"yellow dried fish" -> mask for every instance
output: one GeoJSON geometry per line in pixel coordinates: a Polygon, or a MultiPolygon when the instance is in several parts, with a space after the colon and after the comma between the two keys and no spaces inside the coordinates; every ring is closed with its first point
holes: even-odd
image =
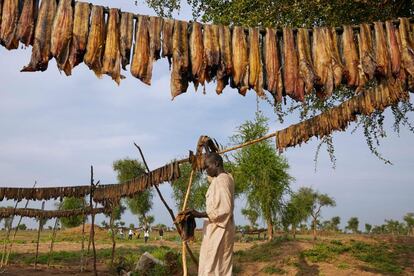
{"type": "Polygon", "coordinates": [[[233,30],[232,39],[232,53],[233,69],[232,80],[231,84],[232,88],[237,88],[240,94],[244,97],[249,87],[248,83],[249,77],[249,66],[248,51],[246,39],[243,27],[236,26],[233,30]]]}
{"type": "Polygon", "coordinates": [[[282,100],[283,85],[281,68],[280,63],[279,57],[279,53],[277,41],[276,30],[271,28],[266,28],[266,33],[264,41],[263,49],[264,55],[264,64],[265,62],[264,70],[265,86],[267,90],[271,93],[277,102],[281,102],[282,100]]]}
{"type": "Polygon", "coordinates": [[[151,83],[152,65],[153,61],[150,57],[149,21],[147,16],[139,16],[139,18],[136,26],[134,50],[131,65],[131,74],[135,77],[139,79],[146,84],[150,85],[151,83]]]}
{"type": "Polygon", "coordinates": [[[206,79],[209,83],[216,75],[220,60],[219,36],[219,32],[218,25],[214,25],[206,24],[204,27],[203,37],[204,51],[204,55],[206,66],[205,71],[206,69],[206,79]]]}
{"type": "Polygon", "coordinates": [[[134,25],[133,18],[133,14],[128,12],[124,12],[121,14],[120,33],[120,49],[122,60],[122,67],[125,71],[127,65],[130,64],[131,50],[134,30],[133,29],[134,25]]]}
{"type": "Polygon", "coordinates": [[[217,94],[221,94],[223,90],[228,83],[233,69],[232,59],[231,46],[231,33],[228,26],[219,25],[219,35],[220,57],[220,64],[217,73],[217,85],[216,90],[217,94]]]}
{"type": "Polygon", "coordinates": [[[150,45],[150,52],[152,59],[156,60],[160,59],[161,45],[161,32],[163,24],[163,20],[161,17],[155,16],[151,16],[150,19],[149,27],[150,45]]]}
{"type": "Polygon", "coordinates": [[[102,74],[102,60],[105,47],[105,39],[106,33],[104,11],[104,7],[93,5],[91,13],[91,21],[90,28],[88,36],[88,40],[85,54],[84,59],[85,64],[100,78],[102,74]]]}
{"type": "Polygon", "coordinates": [[[167,57],[170,64],[171,66],[171,59],[173,55],[173,40],[174,20],[172,19],[164,19],[162,30],[162,57],[167,57]]]}
{"type": "Polygon", "coordinates": [[[18,48],[19,42],[17,36],[16,37],[17,26],[19,18],[19,0],[4,0],[2,8],[2,16],[0,34],[0,44],[7,48],[9,50],[18,48]]]}
{"type": "Polygon", "coordinates": [[[23,5],[22,11],[20,16],[17,28],[17,32],[16,34],[18,39],[26,46],[31,45],[33,42],[35,26],[38,8],[38,0],[24,0],[23,5]]]}
{"type": "Polygon", "coordinates": [[[189,74],[190,66],[189,61],[188,38],[187,33],[188,23],[184,21],[175,20],[174,26],[173,39],[173,60],[171,77],[170,84],[171,90],[171,94],[173,99],[177,96],[181,94],[186,92],[188,87],[189,74]]]}
{"type": "Polygon", "coordinates": [[[259,28],[249,28],[249,87],[254,89],[259,97],[264,97],[265,95],[263,89],[263,75],[261,58],[259,36],[259,28]]]}
{"type": "Polygon", "coordinates": [[[204,53],[203,42],[202,25],[197,22],[192,23],[192,28],[189,41],[189,51],[191,63],[191,79],[194,83],[195,89],[197,90],[199,82],[203,86],[205,81],[204,76],[205,71],[204,64],[204,53]]]}

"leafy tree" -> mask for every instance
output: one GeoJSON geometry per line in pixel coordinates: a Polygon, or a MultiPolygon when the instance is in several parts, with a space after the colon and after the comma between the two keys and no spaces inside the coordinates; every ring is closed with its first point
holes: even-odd
{"type": "Polygon", "coordinates": [[[18,230],[26,230],[27,228],[26,224],[22,223],[18,226],[18,230]]]}
{"type": "Polygon", "coordinates": [[[346,229],[347,229],[351,231],[355,234],[356,233],[358,233],[359,221],[357,217],[351,217],[348,221],[348,226],[347,224],[346,229]]]}
{"type": "Polygon", "coordinates": [[[370,234],[372,229],[372,225],[367,223],[365,225],[365,232],[368,234],[370,234]]]}
{"type": "Polygon", "coordinates": [[[313,190],[312,188],[305,187],[301,189],[303,189],[303,193],[312,198],[311,217],[312,217],[313,239],[316,240],[317,236],[317,222],[321,215],[321,209],[324,207],[332,206],[331,207],[337,206],[335,200],[326,194],[322,194],[318,192],[313,190]]]}
{"type": "MultiPolygon", "coordinates": [[[[61,203],[60,201],[59,208],[61,210],[66,210],[81,209],[85,207],[86,206],[86,202],[84,198],[66,197],[65,197],[61,203]]],[[[80,225],[86,220],[86,216],[80,215],[76,216],[74,216],[60,219],[61,222],[63,227],[68,228],[76,227],[80,225]]]]}
{"type": "MultiPolygon", "coordinates": [[[[113,165],[113,169],[117,172],[117,177],[119,182],[122,183],[145,174],[145,168],[143,164],[137,160],[127,158],[115,161],[113,165]]],[[[139,222],[145,222],[147,214],[151,210],[152,206],[152,201],[153,195],[151,190],[145,190],[145,191],[138,193],[135,197],[126,199],[126,202],[131,212],[138,217],[139,222]]]]}
{"type": "MultiPolygon", "coordinates": [[[[236,1],[220,0],[187,0],[187,4],[191,6],[194,19],[200,19],[205,22],[217,24],[252,26],[282,26],[303,27],[326,26],[340,26],[346,24],[356,24],[400,17],[414,16],[414,1],[395,1],[373,0],[369,1],[353,0],[346,1],[340,0],[308,0],[300,1],[278,0],[240,0],[236,1]]],[[[354,91],[341,85],[330,99],[321,101],[312,93],[306,96],[305,104],[288,103],[289,108],[282,111],[281,103],[276,104],[275,112],[281,121],[288,114],[298,115],[301,120],[322,112],[354,95],[354,91]]],[[[380,112],[376,112],[369,116],[360,116],[357,126],[362,128],[368,146],[372,153],[386,163],[391,163],[381,155],[377,148],[380,144],[380,139],[387,136],[384,127],[384,115],[380,112]]],[[[414,133],[414,127],[408,118],[407,113],[414,111],[414,105],[408,101],[391,107],[394,120],[393,131],[399,133],[401,125],[414,133]]],[[[155,0],[144,0],[150,7],[161,16],[171,16],[174,11],[179,11],[181,7],[181,0],[169,0],[165,1],[155,0]]],[[[317,149],[316,160],[322,144],[326,144],[331,160],[335,167],[335,160],[332,136],[327,136],[322,139],[317,149]]],[[[266,102],[272,102],[268,98],[266,102]]]]}
{"type": "Polygon", "coordinates": [[[241,211],[242,215],[246,217],[250,223],[250,228],[253,229],[257,228],[257,221],[259,217],[259,213],[256,210],[252,209],[243,208],[241,211]]]}
{"type": "Polygon", "coordinates": [[[292,194],[291,198],[286,207],[282,219],[282,223],[286,229],[291,226],[292,232],[294,239],[296,236],[296,232],[297,228],[300,224],[308,219],[311,214],[313,201],[313,195],[307,192],[307,188],[300,188],[297,192],[292,194]]]}
{"type": "Polygon", "coordinates": [[[125,222],[124,221],[120,221],[119,223],[121,227],[124,227],[125,226],[125,222]]]}
{"type": "MultiPolygon", "coordinates": [[[[193,176],[193,180],[187,204],[187,208],[198,209],[205,209],[205,195],[208,189],[208,185],[206,177],[201,172],[196,172],[193,176]]],[[[187,189],[192,168],[190,164],[180,164],[181,177],[172,183],[173,195],[177,209],[181,211],[185,197],[187,189]]]]}
{"type": "Polygon", "coordinates": [[[408,231],[408,232],[410,235],[414,235],[414,213],[408,213],[404,216],[404,220],[407,225],[408,231]]]}
{"type": "Polygon", "coordinates": [[[388,233],[394,235],[392,236],[399,235],[403,235],[408,233],[407,229],[404,224],[396,220],[392,220],[385,220],[385,228],[387,232],[388,233]]]}
{"type": "Polygon", "coordinates": [[[102,221],[101,224],[103,228],[108,228],[109,226],[109,225],[106,221],[102,221]]]}
{"type": "Polygon", "coordinates": [[[332,217],[331,220],[331,230],[338,232],[339,230],[339,225],[341,221],[339,216],[334,216],[336,217],[332,217]]]}
{"type": "MultiPolygon", "coordinates": [[[[285,158],[276,154],[274,144],[270,141],[265,141],[240,149],[231,155],[234,165],[232,169],[232,173],[239,189],[245,193],[247,201],[246,209],[252,209],[257,211],[267,224],[269,241],[273,238],[273,228],[277,216],[281,214],[282,208],[282,198],[289,190],[289,185],[293,178],[288,174],[289,165],[285,158]]],[[[229,138],[234,144],[238,144],[255,139],[264,135],[268,132],[268,119],[263,116],[260,112],[257,112],[254,121],[247,121],[237,128],[236,134],[229,138]]]]}
{"type": "Polygon", "coordinates": [[[135,227],[136,226],[132,223],[130,223],[129,227],[130,229],[134,229],[135,227]]]}

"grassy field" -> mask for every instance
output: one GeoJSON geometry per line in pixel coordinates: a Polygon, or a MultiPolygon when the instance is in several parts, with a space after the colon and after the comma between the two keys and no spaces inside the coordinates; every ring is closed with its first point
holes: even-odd
{"type": "MultiPolygon", "coordinates": [[[[320,237],[315,243],[309,235],[298,235],[296,240],[280,236],[270,242],[260,240],[255,236],[250,237],[248,242],[242,242],[238,240],[235,244],[234,265],[234,275],[410,275],[414,275],[414,237],[399,237],[336,234],[320,237]]],[[[10,265],[6,268],[5,275],[71,275],[80,271],[81,245],[82,236],[80,228],[58,231],[53,253],[50,257],[51,267],[47,268],[51,231],[42,231],[38,262],[40,266],[36,272],[33,268],[36,245],[36,231],[19,231],[10,258],[10,265]]],[[[159,259],[166,261],[167,267],[156,266],[150,275],[181,275],[180,238],[174,233],[165,233],[163,241],[159,240],[157,235],[153,235],[148,243],[144,244],[143,239],[117,239],[116,257],[114,266],[110,267],[111,251],[111,240],[107,231],[97,228],[96,233],[96,241],[99,275],[113,275],[122,269],[130,270],[145,251],[149,252],[159,259]]],[[[81,275],[91,275],[92,261],[89,253],[86,269],[81,275]]],[[[198,253],[200,242],[200,233],[197,233],[196,243],[190,244],[194,251],[198,253]]],[[[191,274],[196,275],[196,267],[188,260],[191,274]]],[[[89,241],[85,240],[85,252],[89,241]]],[[[3,241],[4,230],[0,237],[3,241]]]]}

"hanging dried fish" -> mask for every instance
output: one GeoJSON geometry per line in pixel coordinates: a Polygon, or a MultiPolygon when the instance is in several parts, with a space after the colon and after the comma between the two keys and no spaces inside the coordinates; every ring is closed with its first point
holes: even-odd
{"type": "Polygon", "coordinates": [[[292,98],[298,101],[304,101],[304,82],[299,76],[299,71],[297,51],[295,45],[293,30],[290,28],[285,27],[283,30],[283,34],[284,46],[283,50],[284,56],[284,82],[286,94],[292,98]]]}
{"type": "Polygon", "coordinates": [[[177,96],[187,91],[189,78],[189,73],[190,68],[189,59],[188,38],[187,33],[188,23],[184,21],[175,20],[174,26],[173,39],[173,60],[171,78],[170,84],[171,88],[171,94],[173,99],[177,96]]]}
{"type": "Polygon", "coordinates": [[[133,36],[134,29],[133,14],[128,12],[122,12],[121,16],[120,31],[120,49],[122,60],[122,67],[125,71],[127,65],[130,64],[131,52],[131,51],[133,36]]]}
{"type": "Polygon", "coordinates": [[[266,33],[264,41],[264,45],[263,49],[264,55],[264,64],[265,62],[264,70],[265,86],[267,90],[271,93],[277,102],[281,102],[282,100],[283,83],[280,63],[278,46],[277,42],[277,38],[275,29],[266,28],[266,33]]]}
{"type": "Polygon", "coordinates": [[[368,24],[360,24],[360,45],[359,43],[360,51],[360,63],[365,74],[368,80],[372,79],[374,76],[375,70],[377,66],[374,55],[373,45],[372,38],[371,30],[368,24]]]}
{"type": "Polygon", "coordinates": [[[73,17],[72,0],[60,0],[58,6],[55,18],[53,23],[51,37],[51,53],[56,60],[59,70],[63,70],[69,56],[70,50],[70,44],[72,40],[73,21],[73,17]]]}
{"type": "Polygon", "coordinates": [[[102,63],[103,55],[105,47],[106,27],[105,22],[104,9],[102,6],[98,6],[94,5],[91,11],[91,21],[87,44],[86,51],[84,58],[84,63],[100,78],[102,74],[102,63]]]}
{"type": "Polygon", "coordinates": [[[228,85],[231,74],[233,68],[231,50],[231,34],[230,30],[228,26],[219,25],[219,36],[220,58],[220,64],[218,69],[216,79],[217,77],[217,82],[216,93],[221,94],[225,87],[228,85]]]}
{"type": "Polygon", "coordinates": [[[152,60],[156,60],[160,59],[161,45],[161,32],[163,24],[163,20],[161,17],[155,16],[151,16],[150,19],[149,27],[150,45],[150,53],[152,60]]]}
{"type": "Polygon", "coordinates": [[[309,34],[308,30],[303,28],[298,29],[297,38],[298,53],[299,63],[299,75],[301,79],[305,82],[305,94],[309,94],[313,89],[315,84],[317,84],[320,80],[314,71],[312,62],[311,53],[309,34]]]}
{"type": "Polygon", "coordinates": [[[162,30],[162,57],[167,57],[170,65],[171,65],[171,59],[173,55],[173,40],[174,20],[172,19],[164,19],[162,30]]]}
{"type": "Polygon", "coordinates": [[[232,80],[231,84],[232,88],[237,88],[241,95],[245,96],[247,91],[249,87],[248,85],[249,75],[249,68],[248,51],[246,39],[243,27],[236,26],[233,30],[232,41],[232,51],[233,69],[232,80]]]}
{"type": "Polygon", "coordinates": [[[109,10],[109,14],[107,24],[107,30],[105,44],[105,49],[103,59],[103,73],[108,75],[119,85],[121,78],[125,78],[120,74],[121,64],[121,55],[119,49],[119,36],[120,32],[119,30],[120,24],[119,9],[112,8],[109,10]]]}
{"type": "Polygon", "coordinates": [[[136,26],[134,50],[131,65],[131,74],[135,77],[139,79],[146,84],[151,85],[152,64],[153,62],[150,56],[150,50],[149,25],[149,21],[147,16],[139,16],[139,18],[136,26]]]}
{"type": "Polygon", "coordinates": [[[363,59],[361,58],[363,54],[361,45],[362,43],[360,34],[357,34],[357,40],[359,47],[359,54],[360,58],[358,68],[358,86],[356,90],[357,94],[358,93],[365,87],[365,85],[367,82],[368,81],[366,73],[365,73],[363,68],[364,68],[362,63],[363,59]]]}
{"type": "Polygon", "coordinates": [[[264,97],[265,95],[263,89],[263,75],[261,57],[260,49],[260,45],[259,28],[249,28],[249,87],[254,89],[259,97],[264,97]]]}
{"type": "Polygon", "coordinates": [[[192,25],[191,32],[189,40],[189,51],[191,63],[191,79],[194,83],[195,89],[197,90],[199,84],[204,85],[205,80],[204,55],[203,40],[202,27],[200,23],[194,22],[192,25]]]}
{"type": "Polygon", "coordinates": [[[403,54],[403,49],[400,32],[399,29],[395,29],[395,34],[399,51],[401,56],[401,59],[400,70],[398,74],[398,79],[404,82],[407,80],[407,73],[405,69],[405,65],[403,61],[403,57],[402,52],[403,54]]]}
{"type": "Polygon", "coordinates": [[[377,65],[376,71],[376,75],[380,77],[388,77],[390,74],[390,65],[389,60],[390,58],[388,52],[385,32],[384,30],[384,26],[382,22],[374,22],[375,40],[375,57],[377,65]]]}
{"type": "Polygon", "coordinates": [[[339,52],[338,44],[338,40],[335,28],[328,28],[326,29],[325,29],[327,33],[327,37],[326,35],[327,41],[328,51],[331,57],[331,61],[334,79],[334,83],[335,87],[340,86],[338,85],[342,82],[343,72],[343,66],[339,52]]]}
{"type": "Polygon", "coordinates": [[[355,43],[353,31],[351,26],[343,26],[344,31],[342,35],[343,55],[344,56],[345,68],[344,72],[345,78],[349,87],[353,87],[358,86],[358,82],[359,76],[358,67],[359,61],[358,52],[355,43]]]}
{"type": "Polygon", "coordinates": [[[322,98],[331,97],[334,85],[334,77],[332,67],[331,56],[329,55],[327,43],[328,42],[327,35],[327,28],[313,28],[313,38],[312,55],[314,64],[314,68],[317,75],[321,81],[317,87],[317,97],[322,98]]]}
{"type": "Polygon", "coordinates": [[[40,5],[38,18],[37,19],[35,31],[35,36],[32,51],[31,59],[30,63],[21,70],[23,72],[40,71],[44,71],[48,68],[48,63],[51,57],[50,49],[51,45],[51,37],[53,20],[55,15],[57,6],[55,0],[42,0],[40,5]]]}
{"type": "Polygon", "coordinates": [[[219,34],[218,25],[214,25],[206,24],[204,27],[203,37],[204,49],[204,57],[206,64],[206,79],[209,83],[216,75],[220,60],[219,34]]]}
{"type": "Polygon", "coordinates": [[[34,36],[35,24],[37,16],[38,8],[38,0],[24,0],[23,5],[22,11],[18,22],[17,31],[16,35],[18,40],[24,44],[25,46],[32,45],[34,36]]]}
{"type": "Polygon", "coordinates": [[[9,50],[18,48],[19,42],[17,36],[16,37],[17,26],[19,18],[19,0],[4,0],[2,8],[2,16],[0,34],[0,44],[7,48],[9,50]]]}
{"type": "Polygon", "coordinates": [[[64,69],[66,75],[71,75],[72,69],[83,61],[88,41],[89,23],[90,11],[91,13],[90,3],[76,2],[75,6],[73,28],[72,39],[70,52],[69,57],[64,69]]]}
{"type": "Polygon", "coordinates": [[[401,41],[401,55],[402,63],[404,68],[408,73],[410,75],[414,78],[414,42],[410,36],[410,27],[409,20],[406,18],[400,18],[399,33],[400,33],[401,41]]]}
{"type": "Polygon", "coordinates": [[[400,72],[401,60],[401,58],[398,44],[396,35],[396,31],[392,21],[388,20],[390,21],[386,21],[387,46],[389,52],[390,58],[392,76],[397,77],[400,72]]]}

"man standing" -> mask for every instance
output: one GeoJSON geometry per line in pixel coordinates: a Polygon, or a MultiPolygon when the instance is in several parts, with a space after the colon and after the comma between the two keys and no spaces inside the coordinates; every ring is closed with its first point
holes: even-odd
{"type": "Polygon", "coordinates": [[[191,212],[195,218],[205,218],[203,229],[203,238],[200,251],[198,276],[208,276],[212,275],[221,276],[232,276],[232,263],[235,228],[233,216],[234,202],[234,181],[231,175],[225,172],[223,166],[223,161],[220,155],[216,153],[209,153],[205,160],[205,166],[208,176],[213,178],[206,194],[206,212],[199,212],[195,210],[188,210],[184,213],[191,212]]]}

